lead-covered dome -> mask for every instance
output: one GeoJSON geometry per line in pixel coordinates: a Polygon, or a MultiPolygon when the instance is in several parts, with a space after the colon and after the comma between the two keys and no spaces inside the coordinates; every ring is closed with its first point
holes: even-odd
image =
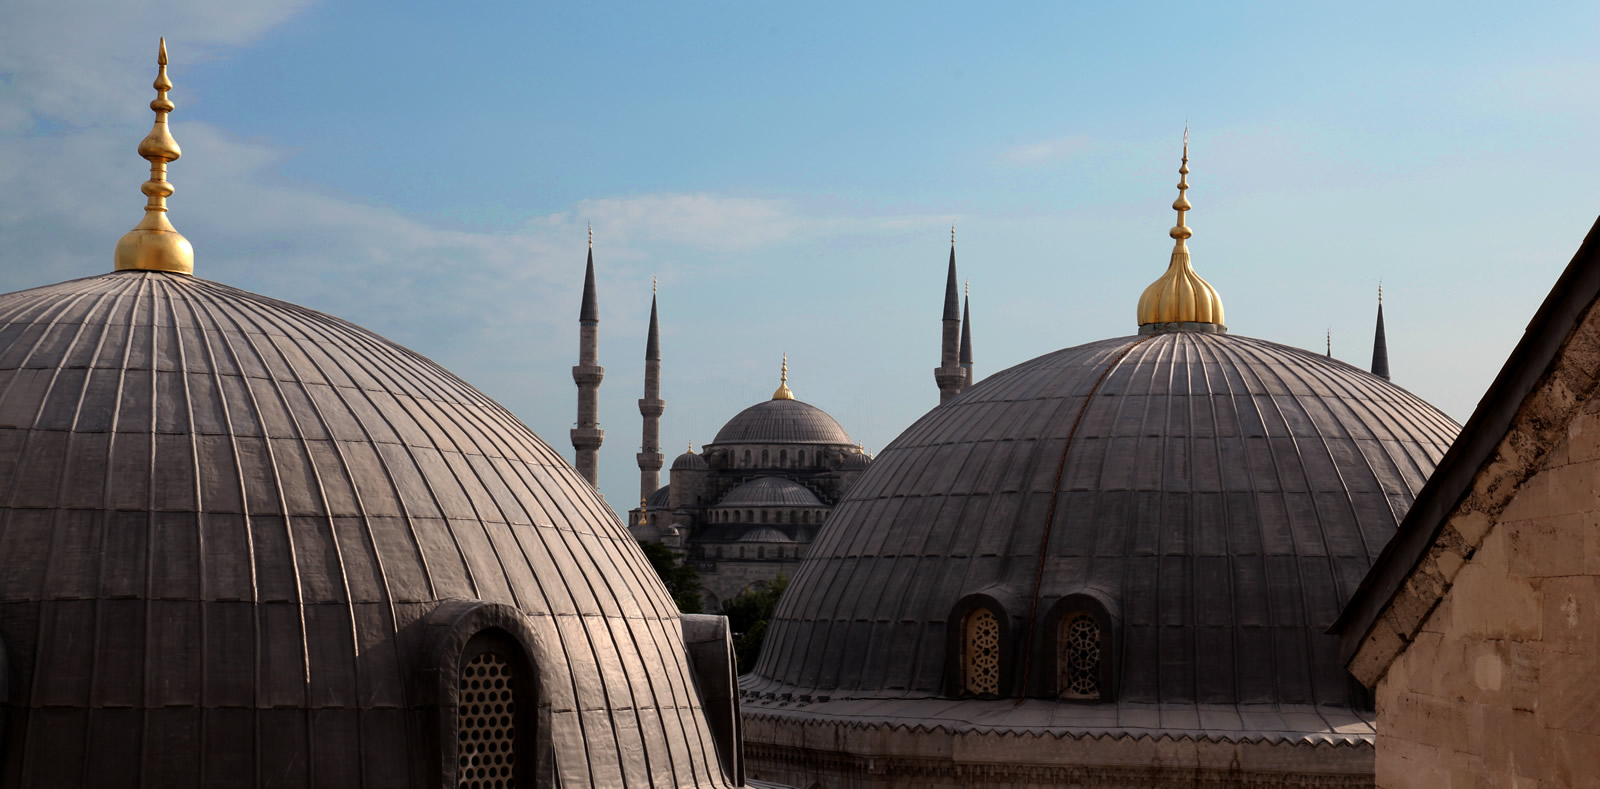
{"type": "Polygon", "coordinates": [[[718,432],[713,443],[717,445],[744,444],[825,444],[853,446],[853,441],[839,423],[822,409],[796,399],[771,399],[746,408],[729,420],[718,432]]]}
{"type": "Polygon", "coordinates": [[[832,699],[966,695],[1024,695],[1146,702],[1319,704],[1349,707],[1356,690],[1338,660],[1338,641],[1324,632],[1381,550],[1460,426],[1409,392],[1354,367],[1284,345],[1219,333],[1180,331],[1106,340],[1057,351],[995,374],[918,420],[877,456],[828,521],[776,610],[759,663],[742,686],[756,698],[769,693],[832,699]],[[1058,653],[1055,643],[1076,610],[1101,641],[1058,653]],[[962,640],[976,638],[998,650],[997,662],[960,664],[962,640]],[[977,686],[962,681],[963,671],[993,671],[977,686]],[[1067,672],[1069,658],[1093,669],[1087,678],[1067,672]],[[996,617],[971,623],[980,608],[996,617]]]}
{"type": "Polygon", "coordinates": [[[182,274],[125,271],[0,296],[0,635],[9,666],[2,786],[68,786],[122,779],[150,785],[305,785],[393,787],[454,785],[456,742],[461,742],[460,774],[485,786],[522,774],[531,786],[726,785],[707,712],[695,687],[677,609],[621,523],[560,456],[496,402],[422,356],[337,318],[182,274]],[[512,754],[533,773],[513,773],[512,754]]]}
{"type": "Polygon", "coordinates": [[[763,476],[742,484],[734,488],[715,505],[719,507],[750,506],[808,507],[824,506],[814,492],[797,482],[786,478],[763,476]]]}

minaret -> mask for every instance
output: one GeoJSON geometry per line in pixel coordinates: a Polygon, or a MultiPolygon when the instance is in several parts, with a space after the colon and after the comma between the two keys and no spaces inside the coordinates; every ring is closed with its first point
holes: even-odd
{"type": "Polygon", "coordinates": [[[1188,168],[1187,163],[1188,131],[1185,127],[1178,197],[1171,206],[1177,213],[1177,223],[1168,233],[1175,242],[1167,271],[1144,290],[1138,303],[1137,314],[1141,334],[1169,331],[1193,331],[1226,333],[1222,303],[1216,290],[1195,272],[1186,242],[1193,232],[1186,224],[1186,213],[1193,209],[1186,196],[1188,168]]]}
{"type": "Polygon", "coordinates": [[[963,389],[972,385],[973,381],[973,358],[970,321],[970,280],[965,285],[961,326],[961,333],[959,359],[959,365],[963,372],[963,389]]]}
{"type": "Polygon", "coordinates": [[[1382,299],[1382,288],[1380,282],[1378,294],[1378,307],[1371,368],[1373,374],[1386,380],[1390,380],[1390,374],[1383,314],[1382,299]]]}
{"type": "Polygon", "coordinates": [[[643,421],[643,432],[640,452],[636,455],[640,472],[641,500],[646,499],[660,487],[660,471],[664,462],[664,456],[660,448],[660,417],[664,411],[665,403],[660,397],[660,372],[661,364],[655,282],[653,281],[652,302],[645,355],[644,396],[638,402],[643,421]]]}
{"type": "Polygon", "coordinates": [[[604,439],[604,432],[598,424],[598,388],[604,376],[604,368],[598,365],[598,317],[593,256],[593,233],[590,225],[588,259],[580,315],[580,363],[572,368],[573,377],[579,391],[578,400],[577,427],[571,429],[571,438],[575,451],[575,465],[578,472],[593,486],[597,487],[597,472],[598,450],[604,439]]]}
{"type": "Polygon", "coordinates": [[[961,313],[955,255],[955,230],[952,224],[951,243],[942,324],[941,364],[935,371],[935,377],[940,393],[940,405],[944,404],[961,392],[965,381],[965,374],[959,365],[959,339],[961,323],[961,313]]]}
{"type": "Polygon", "coordinates": [[[168,221],[166,199],[175,193],[175,189],[166,179],[168,164],[180,158],[181,149],[169,131],[168,116],[176,107],[166,94],[174,87],[166,72],[168,60],[163,37],[158,50],[158,74],[153,86],[159,95],[149,105],[156,115],[152,131],[140,142],[137,152],[150,163],[150,179],[140,187],[147,198],[144,219],[118,241],[114,253],[114,269],[158,271],[186,274],[193,274],[193,247],[168,221]]]}

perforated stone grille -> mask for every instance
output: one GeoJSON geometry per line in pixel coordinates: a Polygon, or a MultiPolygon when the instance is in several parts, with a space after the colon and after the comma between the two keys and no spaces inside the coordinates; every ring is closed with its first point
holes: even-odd
{"type": "Polygon", "coordinates": [[[514,673],[505,658],[491,652],[483,652],[471,659],[463,669],[460,681],[459,708],[459,748],[458,787],[465,789],[510,789],[514,788],[515,742],[514,673]]]}
{"type": "Polygon", "coordinates": [[[1061,625],[1058,642],[1059,646],[1060,686],[1064,698],[1090,699],[1100,697],[1099,678],[1101,633],[1097,622],[1088,614],[1080,614],[1064,620],[1061,625]]]}
{"type": "Polygon", "coordinates": [[[980,609],[967,616],[964,647],[965,669],[965,690],[971,693],[997,695],[999,691],[999,657],[1000,651],[999,624],[994,614],[986,609],[980,609]]]}

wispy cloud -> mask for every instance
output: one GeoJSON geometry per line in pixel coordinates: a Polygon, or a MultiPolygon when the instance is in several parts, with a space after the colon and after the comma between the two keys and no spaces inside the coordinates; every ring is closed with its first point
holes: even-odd
{"type": "Polygon", "coordinates": [[[1015,146],[1004,151],[1001,158],[1008,163],[1019,165],[1036,165],[1063,161],[1077,157],[1093,149],[1093,141],[1087,135],[1072,135],[1049,140],[1015,146]]]}

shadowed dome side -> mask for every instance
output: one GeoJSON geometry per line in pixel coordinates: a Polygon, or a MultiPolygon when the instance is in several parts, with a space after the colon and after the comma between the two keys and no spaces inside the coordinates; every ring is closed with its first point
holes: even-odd
{"type": "Polygon", "coordinates": [[[789,479],[776,477],[759,477],[735,488],[716,504],[717,507],[750,506],[818,507],[824,506],[815,493],[802,485],[789,479]]]}
{"type": "Polygon", "coordinates": [[[1353,687],[1338,660],[1337,640],[1323,633],[1392,533],[1460,426],[1422,400],[1361,370],[1308,352],[1256,339],[1201,332],[1174,332],[1107,340],[1054,352],[994,375],[917,421],[882,451],[830,517],[779,605],[758,664],[741,686],[752,693],[819,692],[832,698],[945,696],[950,662],[948,623],[959,602],[979,595],[1001,607],[1012,641],[1003,641],[1005,695],[1035,694],[1043,683],[1027,645],[1050,637],[1039,624],[1054,604],[1077,595],[1104,601],[1116,646],[1116,698],[1127,701],[1351,705],[1353,687]]]}
{"type": "Polygon", "coordinates": [[[795,399],[772,399],[749,407],[737,414],[720,429],[712,443],[717,445],[740,444],[772,444],[789,443],[854,445],[852,439],[835,419],[819,408],[795,399]]]}
{"type": "Polygon", "coordinates": [[[125,271],[0,296],[0,460],[0,631],[12,663],[1,786],[58,786],[104,783],[111,775],[153,785],[254,785],[269,775],[290,785],[438,786],[439,745],[425,733],[441,706],[426,657],[444,645],[457,612],[492,607],[500,633],[525,633],[539,735],[549,743],[540,780],[568,786],[726,785],[671,598],[617,518],[559,455],[496,402],[433,363],[366,330],[314,311],[181,274],[125,271]]]}

